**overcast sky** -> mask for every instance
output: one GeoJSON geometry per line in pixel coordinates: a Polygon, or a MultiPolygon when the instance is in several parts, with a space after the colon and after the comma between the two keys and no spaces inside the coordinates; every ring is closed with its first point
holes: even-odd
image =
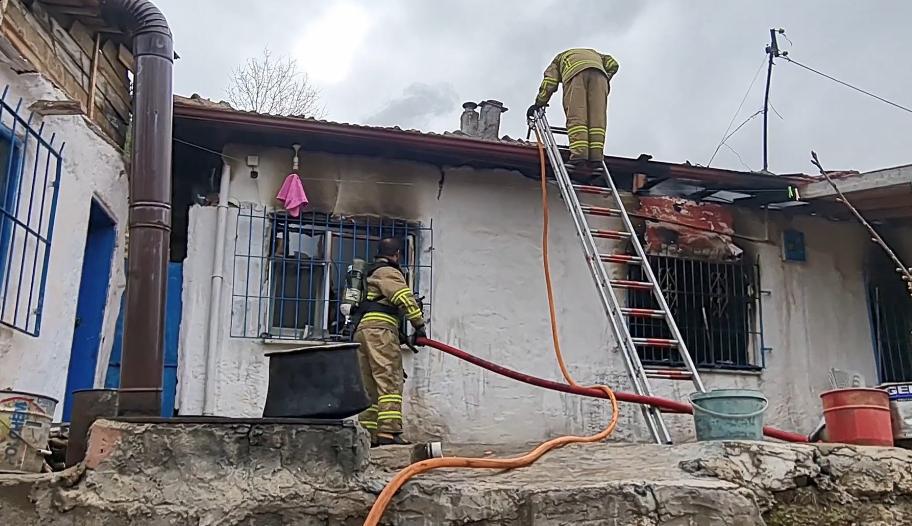
{"type": "MultiPolygon", "coordinates": [[[[614,56],[620,64],[610,97],[606,153],[633,157],[646,152],[658,160],[707,164],[761,63],[771,27],[784,27],[791,42],[780,40],[794,59],[912,108],[912,31],[912,3],[907,0],[768,0],[763,2],[726,0],[595,0],[571,2],[558,0],[435,1],[419,0],[356,1],[262,0],[155,0],[170,20],[180,58],[176,65],[175,92],[185,95],[196,93],[218,100],[223,98],[231,69],[267,46],[275,53],[294,57],[321,91],[327,120],[404,127],[438,132],[457,128],[462,101],[494,98],[508,106],[501,133],[525,137],[525,110],[532,101],[544,69],[557,52],[570,47],[592,47],[614,56]]],[[[912,162],[912,116],[780,60],[774,68],[771,101],[778,115],[770,111],[770,169],[775,172],[815,172],[808,162],[811,147],[817,150],[826,168],[868,170],[912,162]]],[[[746,124],[717,155],[712,166],[760,170],[762,117],[757,116],[746,124]]],[[[766,71],[762,68],[734,126],[761,108],[766,71]]],[[[564,120],[557,93],[548,112],[552,123],[564,120]]]]}

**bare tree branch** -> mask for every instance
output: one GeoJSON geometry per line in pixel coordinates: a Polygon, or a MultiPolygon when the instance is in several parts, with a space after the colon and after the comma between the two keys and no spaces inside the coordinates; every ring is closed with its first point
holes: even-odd
{"type": "Polygon", "coordinates": [[[233,106],[242,110],[274,115],[301,116],[321,118],[324,114],[324,109],[320,102],[320,93],[310,82],[306,73],[299,70],[296,60],[289,57],[275,58],[267,47],[260,57],[251,58],[232,71],[227,92],[228,99],[233,106]]]}

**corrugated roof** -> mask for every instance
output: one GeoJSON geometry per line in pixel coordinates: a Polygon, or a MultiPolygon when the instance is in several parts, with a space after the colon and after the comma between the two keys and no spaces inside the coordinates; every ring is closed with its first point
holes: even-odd
{"type": "MultiPolygon", "coordinates": [[[[457,132],[436,133],[398,127],[382,127],[338,122],[302,116],[280,116],[237,110],[225,102],[215,102],[195,95],[190,97],[175,96],[175,136],[191,142],[191,134],[209,141],[208,147],[218,148],[228,142],[262,143],[270,134],[277,145],[286,145],[303,136],[309,140],[303,142],[305,148],[342,153],[377,155],[450,164],[462,164],[519,170],[531,175],[537,174],[539,158],[536,143],[505,137],[498,140],[487,140],[457,132]]],[[[801,174],[779,175],[745,172],[683,164],[667,163],[649,160],[642,156],[638,159],[606,156],[606,163],[613,173],[628,174],[645,173],[653,182],[671,178],[687,181],[704,187],[737,190],[766,189],[782,189],[790,185],[803,184],[810,180],[801,174]]]]}

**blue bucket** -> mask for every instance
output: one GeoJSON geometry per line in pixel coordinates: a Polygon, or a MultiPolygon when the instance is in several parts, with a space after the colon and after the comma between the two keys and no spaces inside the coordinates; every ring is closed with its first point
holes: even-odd
{"type": "Polygon", "coordinates": [[[763,434],[764,414],[769,404],[767,399],[760,391],[741,389],[718,389],[703,393],[694,393],[691,398],[696,435],[698,441],[724,440],[762,440],[763,434]]]}

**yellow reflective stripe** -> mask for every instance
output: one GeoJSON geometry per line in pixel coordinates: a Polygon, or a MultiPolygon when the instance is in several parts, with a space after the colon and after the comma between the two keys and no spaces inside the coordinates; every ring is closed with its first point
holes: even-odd
{"type": "Polygon", "coordinates": [[[402,395],[392,394],[388,394],[390,395],[383,395],[379,397],[378,401],[381,403],[391,401],[402,401],[402,395]]]}
{"type": "Polygon", "coordinates": [[[588,141],[584,140],[580,140],[582,141],[576,141],[570,142],[569,147],[572,148],[580,146],[584,146],[588,145],[588,141]]]}
{"type": "Polygon", "coordinates": [[[389,420],[402,420],[402,415],[401,411],[383,411],[378,414],[378,421],[389,420]]]}
{"type": "Polygon", "coordinates": [[[586,131],[588,126],[584,125],[577,125],[575,126],[569,127],[567,130],[568,133],[575,133],[581,131],[586,131]]]}
{"type": "Polygon", "coordinates": [[[368,300],[374,300],[382,296],[380,293],[371,293],[369,292],[366,297],[367,297],[368,300]]]}
{"type": "Polygon", "coordinates": [[[553,78],[545,77],[542,82],[543,85],[552,85],[550,84],[556,85],[558,84],[558,80],[553,78]]]}
{"type": "Polygon", "coordinates": [[[422,313],[419,309],[415,311],[410,311],[406,313],[406,318],[411,321],[416,320],[422,317],[422,313]]]}
{"type": "Polygon", "coordinates": [[[407,294],[411,294],[411,289],[407,288],[405,288],[400,290],[393,294],[390,300],[391,302],[395,303],[399,302],[401,298],[407,294]]]}
{"type": "Polygon", "coordinates": [[[370,407],[363,412],[374,412],[379,410],[379,406],[377,405],[368,406],[370,407]]]}
{"type": "Polygon", "coordinates": [[[360,424],[363,428],[368,429],[377,429],[378,427],[378,423],[376,422],[369,422],[364,421],[360,422],[360,424]]]}
{"type": "Polygon", "coordinates": [[[603,63],[591,60],[585,59],[576,62],[570,63],[568,62],[564,65],[567,69],[566,74],[562,75],[565,77],[572,77],[576,73],[584,69],[587,65],[596,67],[603,70],[603,63]]]}
{"type": "Polygon", "coordinates": [[[616,70],[619,66],[618,62],[614,58],[610,56],[606,56],[604,66],[610,75],[612,72],[612,70],[616,70]]]}
{"type": "Polygon", "coordinates": [[[605,135],[607,129],[603,128],[590,128],[589,131],[590,134],[598,134],[605,135]]]}
{"type": "Polygon", "coordinates": [[[387,322],[397,326],[399,322],[398,318],[392,316],[384,313],[378,312],[369,312],[362,317],[362,321],[371,321],[371,320],[387,322]]]}
{"type": "Polygon", "coordinates": [[[566,65],[571,68],[584,64],[596,65],[602,67],[603,65],[602,63],[594,60],[588,59],[583,59],[572,63],[567,60],[566,65]]]}

